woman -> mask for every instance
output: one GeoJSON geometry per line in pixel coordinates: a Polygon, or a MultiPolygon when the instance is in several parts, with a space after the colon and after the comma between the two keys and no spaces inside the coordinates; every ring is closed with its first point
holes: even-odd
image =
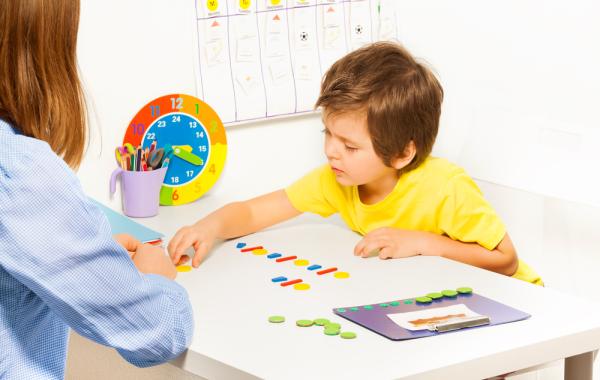
{"type": "Polygon", "coordinates": [[[75,56],[80,3],[76,0],[42,0],[20,1],[0,1],[0,343],[0,379],[63,379],[69,326],[87,338],[116,349],[128,361],[137,366],[147,366],[161,363],[179,355],[190,343],[193,325],[192,312],[185,290],[173,281],[176,271],[161,249],[141,244],[130,236],[111,237],[109,224],[101,211],[88,200],[71,168],[76,168],[81,161],[86,138],[85,110],[75,56]]]}

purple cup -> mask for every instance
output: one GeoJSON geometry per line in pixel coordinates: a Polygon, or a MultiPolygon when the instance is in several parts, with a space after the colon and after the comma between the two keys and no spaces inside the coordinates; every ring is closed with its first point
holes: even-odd
{"type": "Polygon", "coordinates": [[[111,196],[115,193],[117,180],[120,175],[121,178],[122,202],[124,214],[131,217],[151,217],[157,215],[159,206],[159,200],[160,192],[166,173],[167,167],[149,171],[128,171],[118,168],[113,171],[110,181],[110,192],[111,196]]]}

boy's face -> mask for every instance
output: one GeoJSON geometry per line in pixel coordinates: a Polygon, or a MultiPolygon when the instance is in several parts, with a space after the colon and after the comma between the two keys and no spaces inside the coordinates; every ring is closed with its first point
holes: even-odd
{"type": "Polygon", "coordinates": [[[325,111],[323,120],[325,127],[325,153],[338,182],[342,185],[346,186],[371,184],[388,176],[397,176],[397,170],[385,165],[379,156],[375,153],[367,127],[366,113],[357,111],[330,114],[325,111]]]}

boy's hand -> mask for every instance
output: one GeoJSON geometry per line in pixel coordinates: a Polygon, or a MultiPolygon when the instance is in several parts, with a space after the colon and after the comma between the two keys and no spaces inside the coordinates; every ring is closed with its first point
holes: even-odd
{"type": "Polygon", "coordinates": [[[394,228],[389,228],[385,227],[374,230],[366,234],[360,242],[355,246],[354,253],[355,256],[368,257],[377,254],[380,259],[401,258],[425,254],[424,247],[428,236],[428,232],[406,230],[394,228]]]}
{"type": "Polygon", "coordinates": [[[191,226],[187,226],[180,229],[169,242],[168,249],[173,264],[178,265],[187,262],[190,258],[185,252],[189,247],[193,247],[195,253],[192,262],[193,267],[197,268],[202,260],[208,253],[212,247],[216,238],[216,235],[211,227],[205,224],[199,222],[191,226]]]}
{"type": "Polygon", "coordinates": [[[131,235],[127,234],[114,234],[113,239],[127,250],[131,259],[134,257],[138,248],[143,245],[140,241],[131,235]]]}
{"type": "Polygon", "coordinates": [[[177,272],[174,266],[162,248],[150,245],[151,244],[141,244],[138,248],[132,260],[139,271],[146,274],[157,274],[162,275],[170,279],[175,279],[177,272]]]}

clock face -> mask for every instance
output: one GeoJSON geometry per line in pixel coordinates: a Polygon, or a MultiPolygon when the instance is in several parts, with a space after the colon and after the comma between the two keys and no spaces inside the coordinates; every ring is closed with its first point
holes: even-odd
{"type": "Polygon", "coordinates": [[[168,169],[161,189],[160,198],[161,205],[176,205],[191,202],[197,199],[212,187],[220,175],[226,159],[226,140],[225,131],[221,121],[215,112],[204,102],[192,96],[181,94],[164,95],[152,101],[143,107],[130,122],[122,144],[129,143],[133,145],[154,150],[162,149],[168,160],[168,169]]]}

